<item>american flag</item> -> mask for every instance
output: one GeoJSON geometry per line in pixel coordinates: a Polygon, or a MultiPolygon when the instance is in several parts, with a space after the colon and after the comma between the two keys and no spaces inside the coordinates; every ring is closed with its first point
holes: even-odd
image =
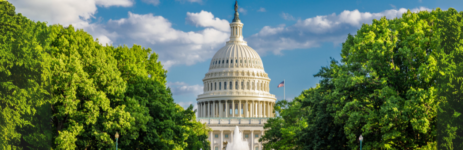
{"type": "Polygon", "coordinates": [[[284,81],[282,81],[278,86],[278,88],[285,86],[284,85],[284,81]]]}

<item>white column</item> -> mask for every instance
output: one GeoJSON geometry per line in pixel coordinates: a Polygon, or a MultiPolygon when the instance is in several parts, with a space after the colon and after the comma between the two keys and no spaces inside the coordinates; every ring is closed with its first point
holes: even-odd
{"type": "Polygon", "coordinates": [[[213,105],[212,109],[213,109],[212,113],[212,117],[216,117],[216,105],[215,101],[216,100],[212,101],[212,105],[213,105]]]}
{"type": "Polygon", "coordinates": [[[222,101],[220,100],[218,101],[219,109],[219,114],[218,112],[219,116],[219,117],[223,117],[223,108],[222,101]]]}
{"type": "Polygon", "coordinates": [[[211,143],[210,144],[211,150],[213,149],[213,139],[214,141],[213,132],[212,130],[210,133],[211,140],[210,138],[211,143]]]}
{"type": "Polygon", "coordinates": [[[242,105],[241,100],[239,100],[239,102],[238,106],[239,104],[238,109],[238,117],[242,117],[241,113],[242,105]]]}
{"type": "Polygon", "coordinates": [[[225,117],[228,117],[229,111],[228,100],[225,100],[225,110],[224,114],[225,112],[225,117]]]}
{"type": "Polygon", "coordinates": [[[249,117],[255,117],[254,112],[254,101],[251,101],[251,111],[248,113],[252,115],[249,117]]]}
{"type": "Polygon", "coordinates": [[[234,100],[232,100],[232,117],[235,117],[235,109],[234,100]]]}
{"type": "Polygon", "coordinates": [[[201,117],[204,117],[204,102],[201,102],[201,117]]]}
{"type": "Polygon", "coordinates": [[[206,105],[206,110],[207,108],[206,113],[206,117],[211,117],[211,102],[207,102],[206,105]]]}
{"type": "Polygon", "coordinates": [[[263,117],[267,117],[267,113],[266,113],[268,108],[267,107],[266,108],[267,102],[264,101],[263,104],[263,108],[264,106],[263,111],[263,117]]]}
{"type": "Polygon", "coordinates": [[[249,114],[248,111],[248,102],[246,99],[245,104],[245,108],[244,115],[245,117],[249,117],[248,114],[249,114]]]}
{"type": "Polygon", "coordinates": [[[219,149],[221,150],[223,147],[223,130],[220,130],[220,145],[219,149]]]}
{"type": "Polygon", "coordinates": [[[201,105],[198,101],[197,106],[197,116],[198,118],[201,117],[201,105]]]}
{"type": "Polygon", "coordinates": [[[259,117],[262,117],[262,103],[263,102],[259,101],[259,106],[258,111],[259,109],[258,113],[259,111],[259,117]]]}
{"type": "Polygon", "coordinates": [[[254,132],[255,131],[251,130],[251,150],[252,150],[256,149],[254,147],[254,132]]]}

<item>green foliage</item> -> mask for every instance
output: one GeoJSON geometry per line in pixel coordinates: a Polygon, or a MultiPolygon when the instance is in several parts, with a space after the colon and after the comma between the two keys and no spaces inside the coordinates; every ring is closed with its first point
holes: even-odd
{"type": "Polygon", "coordinates": [[[438,58],[439,76],[437,85],[439,90],[438,95],[441,100],[438,116],[438,149],[446,149],[450,150],[455,149],[463,149],[463,116],[460,115],[463,111],[463,105],[462,98],[463,92],[462,85],[463,73],[462,69],[463,65],[463,38],[462,34],[463,22],[462,23],[463,12],[458,13],[455,9],[449,9],[448,11],[444,12],[439,9],[436,12],[439,12],[436,18],[436,26],[435,30],[439,40],[435,44],[439,46],[438,50],[438,58]]]}
{"type": "Polygon", "coordinates": [[[297,112],[293,114],[281,113],[278,118],[269,120],[265,127],[273,127],[265,133],[272,133],[265,137],[266,147],[290,149],[359,149],[359,135],[364,136],[363,149],[437,149],[439,140],[439,148],[454,149],[461,149],[463,120],[461,116],[462,108],[461,95],[463,74],[462,53],[462,17],[463,12],[458,13],[453,8],[446,11],[438,9],[431,12],[423,11],[416,13],[408,12],[403,14],[401,18],[373,20],[373,24],[363,24],[355,36],[349,35],[343,44],[341,64],[333,60],[329,67],[324,67],[314,76],[323,78],[317,87],[304,91],[301,99],[295,99],[287,108],[280,110],[277,104],[275,110],[297,112]],[[291,139],[284,139],[285,132],[293,128],[297,128],[296,132],[291,139]],[[306,127],[299,125],[301,121],[306,121],[306,127]],[[438,110],[441,117],[437,120],[438,110]]]}
{"type": "Polygon", "coordinates": [[[170,90],[165,86],[166,80],[166,71],[158,60],[158,55],[151,50],[135,45],[131,48],[124,46],[117,47],[100,45],[92,36],[82,30],[75,30],[72,26],[66,27],[59,25],[46,26],[46,23],[34,22],[14,12],[14,6],[7,2],[0,2],[0,91],[0,133],[0,149],[113,149],[115,145],[115,133],[120,132],[119,145],[122,149],[195,149],[208,147],[207,134],[210,130],[207,126],[196,121],[195,114],[192,106],[185,110],[179,105],[174,103],[170,90]]]}

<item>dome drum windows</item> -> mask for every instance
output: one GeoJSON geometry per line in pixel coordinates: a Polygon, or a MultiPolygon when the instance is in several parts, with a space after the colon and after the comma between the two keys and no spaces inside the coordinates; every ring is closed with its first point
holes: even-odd
{"type": "Polygon", "coordinates": [[[230,85],[229,89],[232,90],[233,89],[232,86],[233,85],[231,81],[229,84],[230,85]]]}
{"type": "Polygon", "coordinates": [[[224,90],[228,89],[227,88],[227,82],[224,82],[224,90]]]}

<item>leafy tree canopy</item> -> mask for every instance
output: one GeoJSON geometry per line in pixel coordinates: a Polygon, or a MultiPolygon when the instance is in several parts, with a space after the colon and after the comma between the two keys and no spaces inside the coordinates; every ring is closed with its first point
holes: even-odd
{"type": "Polygon", "coordinates": [[[158,55],[150,50],[137,45],[130,48],[126,46],[103,46],[89,34],[82,30],[76,30],[72,26],[51,25],[41,22],[34,22],[21,15],[15,13],[15,7],[3,0],[0,4],[0,92],[0,145],[0,149],[113,149],[115,145],[115,132],[120,133],[119,147],[123,149],[196,149],[208,147],[207,134],[210,130],[203,124],[196,121],[195,112],[191,106],[185,110],[179,105],[174,103],[170,89],[166,87],[166,71],[158,60],[158,55]]]}

